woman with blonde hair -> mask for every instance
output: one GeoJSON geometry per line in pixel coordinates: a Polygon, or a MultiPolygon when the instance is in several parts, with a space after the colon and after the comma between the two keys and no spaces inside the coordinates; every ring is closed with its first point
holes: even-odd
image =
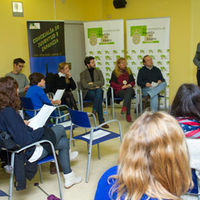
{"type": "Polygon", "coordinates": [[[78,110],[76,103],[76,102],[72,93],[73,92],[71,91],[76,89],[76,86],[75,81],[74,81],[70,72],[71,67],[71,63],[64,62],[60,62],[58,66],[58,74],[55,75],[55,79],[54,83],[53,92],[55,93],[57,89],[65,89],[65,91],[61,100],[62,105],[63,104],[66,104],[68,107],[73,108],[77,110],[78,110]]]}
{"type": "Polygon", "coordinates": [[[106,171],[101,178],[98,185],[95,197],[95,200],[105,199],[130,200],[179,200],[181,195],[187,192],[188,189],[193,185],[192,180],[187,147],[184,138],[183,132],[177,121],[173,117],[166,113],[162,112],[153,113],[149,112],[146,112],[134,122],[125,136],[120,149],[120,154],[118,164],[118,166],[113,167],[106,171]]]}
{"type": "Polygon", "coordinates": [[[116,97],[120,97],[120,98],[124,99],[123,106],[121,112],[122,114],[126,113],[126,119],[128,122],[132,122],[132,119],[130,114],[131,102],[132,97],[135,95],[134,89],[133,88],[135,84],[135,81],[132,73],[130,68],[127,67],[125,58],[120,57],[116,62],[116,65],[114,70],[112,73],[110,83],[111,87],[114,89],[114,93],[116,97]]]}

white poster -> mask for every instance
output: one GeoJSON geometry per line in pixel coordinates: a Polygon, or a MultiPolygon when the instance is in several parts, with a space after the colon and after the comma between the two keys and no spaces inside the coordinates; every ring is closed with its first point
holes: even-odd
{"type": "Polygon", "coordinates": [[[111,77],[111,74],[114,69],[117,58],[124,57],[124,21],[122,20],[109,20],[107,21],[101,21],[85,22],[84,24],[85,42],[86,52],[86,56],[91,56],[95,57],[96,63],[96,67],[100,69],[101,69],[105,79],[105,87],[108,88],[109,86],[109,81],[111,77]]]}
{"type": "MultiPolygon", "coordinates": [[[[130,67],[134,74],[135,79],[137,80],[137,75],[138,71],[143,65],[142,60],[143,56],[148,55],[152,57],[154,65],[160,69],[166,81],[167,85],[167,99],[169,99],[169,50],[169,44],[170,22],[170,17],[160,18],[142,19],[128,20],[126,21],[127,35],[127,58],[128,66],[130,67]]],[[[164,104],[164,100],[161,104],[162,105],[164,104]]]]}

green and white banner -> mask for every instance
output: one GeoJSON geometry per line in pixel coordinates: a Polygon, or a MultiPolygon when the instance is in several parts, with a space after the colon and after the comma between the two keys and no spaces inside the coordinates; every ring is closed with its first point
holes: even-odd
{"type": "Polygon", "coordinates": [[[96,60],[96,67],[100,69],[101,69],[105,79],[105,85],[107,89],[109,86],[109,81],[111,77],[111,74],[115,66],[116,60],[120,57],[124,57],[124,24],[123,20],[109,20],[107,21],[99,21],[85,22],[84,25],[85,40],[86,56],[94,56],[96,60]]]}
{"type": "MultiPolygon", "coordinates": [[[[128,65],[134,73],[134,77],[137,78],[137,74],[139,69],[143,66],[142,60],[143,56],[148,55],[152,57],[154,65],[158,67],[161,71],[167,83],[167,97],[169,97],[169,62],[170,64],[169,57],[169,45],[170,23],[170,17],[164,18],[158,18],[142,19],[128,20],[126,21],[127,35],[127,59],[128,65]]],[[[165,102],[161,102],[161,106],[162,104],[165,102]]]]}

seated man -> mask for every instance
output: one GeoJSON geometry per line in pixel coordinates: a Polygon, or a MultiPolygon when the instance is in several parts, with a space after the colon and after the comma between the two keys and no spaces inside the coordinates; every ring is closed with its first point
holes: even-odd
{"type": "Polygon", "coordinates": [[[166,83],[159,68],[153,66],[153,62],[151,57],[148,55],[147,55],[143,57],[143,62],[144,66],[140,69],[137,78],[137,84],[142,88],[142,92],[144,96],[148,96],[150,97],[150,101],[151,111],[152,111],[156,112],[158,109],[158,94],[163,90],[166,88],[166,83]]]}
{"type": "MultiPolygon", "coordinates": [[[[96,63],[95,62],[94,57],[90,56],[85,58],[84,62],[87,68],[80,74],[80,85],[83,92],[83,99],[92,100],[93,102],[93,113],[95,114],[97,113],[98,114],[99,124],[103,123],[104,122],[103,113],[102,103],[103,99],[103,91],[101,88],[104,84],[104,78],[102,73],[101,70],[94,68],[96,67],[96,63]]],[[[107,125],[101,126],[104,128],[108,128],[110,127],[106,124],[107,125]]]]}
{"type": "Polygon", "coordinates": [[[17,81],[19,88],[19,95],[21,96],[25,96],[25,92],[26,92],[29,86],[29,83],[26,77],[23,73],[21,73],[23,66],[24,68],[25,61],[21,58],[17,58],[13,60],[13,71],[10,72],[5,75],[8,76],[9,76],[13,78],[17,81]]]}

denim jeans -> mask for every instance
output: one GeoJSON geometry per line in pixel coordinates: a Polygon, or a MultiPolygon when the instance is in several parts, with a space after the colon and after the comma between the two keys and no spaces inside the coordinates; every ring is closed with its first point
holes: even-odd
{"type": "Polygon", "coordinates": [[[93,103],[93,112],[97,112],[99,121],[100,124],[104,122],[103,113],[102,103],[103,101],[103,92],[101,88],[97,88],[99,89],[92,90],[88,90],[88,91],[85,97],[85,100],[91,100],[93,103]]]}
{"type": "MultiPolygon", "coordinates": [[[[69,150],[69,140],[67,138],[66,133],[64,127],[60,125],[56,125],[51,128],[55,134],[56,138],[56,144],[55,149],[59,151],[58,157],[63,173],[66,174],[70,173],[72,171],[70,167],[69,150]]],[[[43,152],[40,158],[41,159],[45,157],[49,154],[44,148],[43,151],[43,152]]]]}
{"type": "Polygon", "coordinates": [[[160,83],[157,87],[148,87],[142,88],[142,92],[144,96],[145,96],[149,95],[150,97],[150,101],[151,111],[156,112],[158,111],[158,94],[163,90],[166,88],[166,82],[164,82],[160,83]]]}

